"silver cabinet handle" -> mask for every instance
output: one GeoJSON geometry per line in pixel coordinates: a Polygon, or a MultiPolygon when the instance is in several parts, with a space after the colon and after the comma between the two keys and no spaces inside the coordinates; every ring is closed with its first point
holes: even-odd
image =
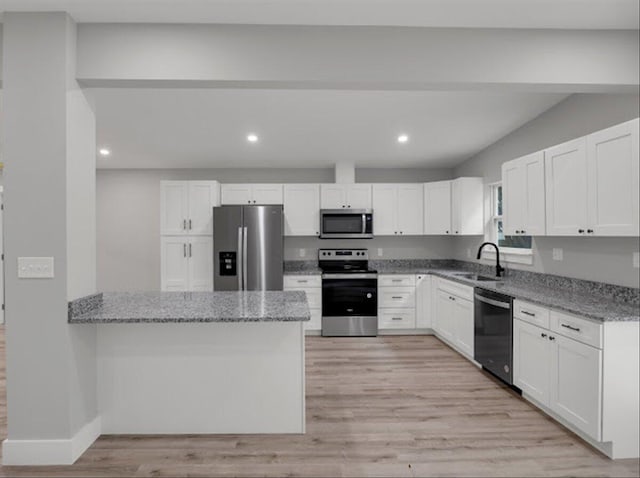
{"type": "Polygon", "coordinates": [[[299,280],[296,282],[301,283],[306,283],[309,281],[307,280],[299,280]]]}
{"type": "Polygon", "coordinates": [[[400,317],[394,317],[391,319],[395,321],[399,320],[402,320],[402,318],[400,317]]]}
{"type": "Polygon", "coordinates": [[[192,257],[192,245],[193,244],[189,243],[189,257],[192,257]]]}
{"type": "Polygon", "coordinates": [[[183,219],[183,230],[186,230],[187,228],[187,223],[186,219],[183,219]]]}
{"type": "Polygon", "coordinates": [[[521,310],[522,314],[533,317],[537,316],[536,315],[535,313],[527,312],[529,311],[521,310]]]}
{"type": "Polygon", "coordinates": [[[548,337],[547,336],[547,334],[545,333],[541,333],[541,337],[544,338],[548,337]]]}
{"type": "Polygon", "coordinates": [[[554,336],[550,336],[549,339],[549,340],[554,341],[555,341],[556,338],[554,336]]]}
{"type": "Polygon", "coordinates": [[[237,262],[236,269],[237,267],[238,285],[238,290],[243,290],[243,267],[244,258],[242,254],[243,238],[243,228],[238,226],[237,250],[237,262]]]}
{"type": "Polygon", "coordinates": [[[392,279],[392,282],[402,282],[402,279],[392,279]]]}
{"type": "Polygon", "coordinates": [[[392,296],[392,299],[401,299],[404,297],[400,296],[392,296]]]}
{"type": "Polygon", "coordinates": [[[571,326],[567,324],[561,324],[562,327],[569,329],[573,331],[580,332],[580,328],[578,328],[571,326]]]}
{"type": "Polygon", "coordinates": [[[189,230],[192,230],[192,221],[190,218],[188,221],[189,230]]]}
{"type": "Polygon", "coordinates": [[[186,243],[184,244],[183,245],[183,257],[187,258],[187,247],[186,243]]]}

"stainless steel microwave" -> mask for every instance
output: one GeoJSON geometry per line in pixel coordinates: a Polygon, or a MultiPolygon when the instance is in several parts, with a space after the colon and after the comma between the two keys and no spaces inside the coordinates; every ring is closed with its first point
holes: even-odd
{"type": "Polygon", "coordinates": [[[369,209],[320,209],[320,238],[327,239],[352,239],[373,238],[373,210],[369,209]]]}

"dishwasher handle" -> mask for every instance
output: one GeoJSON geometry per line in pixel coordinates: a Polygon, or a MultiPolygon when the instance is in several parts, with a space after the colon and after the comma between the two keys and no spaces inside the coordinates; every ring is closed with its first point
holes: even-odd
{"type": "Polygon", "coordinates": [[[507,302],[503,302],[491,299],[475,294],[474,296],[476,300],[501,308],[506,309],[511,309],[511,304],[507,302]]]}

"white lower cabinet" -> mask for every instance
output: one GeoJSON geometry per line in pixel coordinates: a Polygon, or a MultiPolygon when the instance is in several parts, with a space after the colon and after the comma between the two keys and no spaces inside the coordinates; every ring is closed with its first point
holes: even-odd
{"type": "Polygon", "coordinates": [[[529,395],[535,400],[543,404],[549,404],[550,372],[551,343],[549,339],[549,331],[515,318],[513,324],[513,377],[514,385],[529,395]]]}
{"type": "Polygon", "coordinates": [[[378,279],[378,328],[382,330],[389,329],[416,329],[416,283],[414,275],[380,275],[378,279]]]}
{"type": "Polygon", "coordinates": [[[321,275],[284,275],[283,290],[294,290],[305,292],[307,297],[311,317],[310,321],[305,323],[305,330],[311,332],[321,332],[322,302],[321,275]]]}
{"type": "Polygon", "coordinates": [[[161,241],[161,291],[213,291],[213,238],[209,236],[162,236],[161,241]]]}
{"type": "Polygon", "coordinates": [[[433,320],[435,333],[445,340],[458,351],[473,360],[474,352],[474,321],[473,288],[468,286],[438,278],[437,282],[435,306],[433,320]]]}

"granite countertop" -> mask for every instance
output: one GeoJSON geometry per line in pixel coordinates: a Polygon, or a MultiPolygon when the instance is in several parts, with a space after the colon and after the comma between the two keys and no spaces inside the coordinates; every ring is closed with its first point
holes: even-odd
{"type": "Polygon", "coordinates": [[[573,314],[600,322],[619,321],[640,321],[640,307],[596,294],[590,294],[563,289],[552,288],[534,284],[524,283],[507,278],[496,282],[478,281],[461,277],[455,274],[469,271],[449,270],[429,270],[421,273],[427,273],[463,284],[488,290],[507,295],[521,300],[573,314]]]}
{"type": "Polygon", "coordinates": [[[86,299],[79,299],[85,303],[70,303],[69,314],[69,323],[156,323],[209,322],[267,322],[310,321],[310,313],[305,292],[296,291],[241,291],[224,292],[129,292],[97,294],[86,299]]]}
{"type": "MultiPolygon", "coordinates": [[[[600,322],[619,321],[640,321],[640,307],[637,303],[637,297],[640,292],[636,289],[613,286],[601,283],[581,281],[581,288],[576,290],[571,287],[571,279],[563,278],[554,286],[507,277],[500,281],[493,282],[477,281],[462,277],[458,274],[474,272],[461,267],[450,266],[443,261],[388,260],[388,261],[371,261],[369,266],[377,270],[379,274],[430,274],[473,287],[478,287],[507,295],[522,300],[600,322]],[[629,294],[635,294],[635,300],[629,300],[629,294]],[[585,284],[591,287],[585,289],[585,284]]],[[[284,272],[288,275],[309,275],[322,273],[312,262],[301,262],[284,272]]],[[[483,275],[494,275],[484,271],[483,275]]]]}

